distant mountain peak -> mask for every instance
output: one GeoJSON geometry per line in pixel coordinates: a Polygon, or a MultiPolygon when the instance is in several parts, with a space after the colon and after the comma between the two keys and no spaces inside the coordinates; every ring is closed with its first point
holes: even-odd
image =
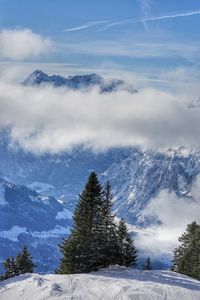
{"type": "Polygon", "coordinates": [[[120,90],[125,90],[132,93],[137,92],[132,86],[126,84],[123,80],[115,79],[106,80],[101,76],[95,73],[83,75],[79,75],[69,76],[67,78],[60,75],[53,75],[49,76],[49,75],[40,70],[36,70],[28,76],[23,82],[22,84],[26,86],[31,86],[50,85],[56,87],[64,87],[75,90],[82,90],[94,87],[97,87],[101,93],[108,93],[120,90]]]}
{"type": "Polygon", "coordinates": [[[32,74],[36,75],[34,76],[41,75],[46,75],[47,77],[47,74],[40,70],[35,70],[32,74]]]}

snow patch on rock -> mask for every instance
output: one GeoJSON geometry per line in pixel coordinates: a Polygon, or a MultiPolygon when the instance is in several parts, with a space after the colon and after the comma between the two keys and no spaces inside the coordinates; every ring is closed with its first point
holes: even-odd
{"type": "Polygon", "coordinates": [[[5,198],[5,188],[1,183],[0,186],[0,206],[4,206],[8,204],[5,198]]]}
{"type": "Polygon", "coordinates": [[[57,220],[66,219],[72,219],[73,213],[67,209],[64,209],[64,210],[57,213],[56,218],[57,220]]]}
{"type": "Polygon", "coordinates": [[[32,237],[36,237],[42,239],[46,239],[50,237],[59,237],[64,235],[68,235],[70,232],[70,228],[68,227],[64,227],[57,225],[56,225],[54,229],[47,231],[40,231],[42,232],[36,231],[32,232],[26,230],[28,229],[17,226],[13,226],[10,230],[0,232],[0,236],[1,238],[5,238],[12,241],[17,242],[18,240],[19,235],[24,234],[31,235],[32,237]]]}
{"type": "Polygon", "coordinates": [[[23,228],[18,226],[14,226],[9,230],[5,231],[1,231],[0,233],[0,237],[8,239],[16,242],[17,240],[18,242],[18,236],[23,233],[24,233],[28,232],[26,230],[26,228],[23,228]]]}
{"type": "Polygon", "coordinates": [[[42,239],[42,238],[45,239],[49,237],[57,237],[65,235],[68,235],[70,232],[70,228],[68,227],[64,227],[57,225],[56,226],[54,229],[47,231],[36,232],[36,231],[31,233],[32,236],[42,239]]]}
{"type": "Polygon", "coordinates": [[[54,186],[47,183],[35,181],[35,182],[32,183],[28,185],[28,187],[38,192],[38,193],[42,193],[46,191],[49,191],[50,189],[54,189],[54,186]]]}

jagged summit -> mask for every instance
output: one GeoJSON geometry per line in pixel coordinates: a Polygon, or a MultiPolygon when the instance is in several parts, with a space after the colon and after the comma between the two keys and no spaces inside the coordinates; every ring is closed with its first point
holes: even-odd
{"type": "Polygon", "coordinates": [[[79,90],[86,89],[94,87],[97,87],[101,93],[112,92],[120,90],[125,90],[132,93],[137,91],[133,87],[129,85],[128,87],[123,80],[116,79],[106,80],[101,76],[97,74],[79,75],[65,77],[58,75],[53,75],[49,76],[49,75],[40,70],[36,70],[28,76],[23,82],[23,85],[28,86],[38,86],[42,85],[49,84],[55,87],[64,87],[75,90],[79,90]]]}
{"type": "Polygon", "coordinates": [[[92,85],[98,85],[102,83],[103,82],[103,78],[102,77],[95,74],[85,75],[80,75],[70,76],[67,78],[64,77],[59,75],[54,75],[50,76],[40,70],[36,70],[28,76],[23,83],[24,85],[28,86],[32,86],[45,84],[47,83],[52,85],[55,87],[65,86],[69,88],[76,89],[82,88],[84,87],[88,87],[92,85]]]}

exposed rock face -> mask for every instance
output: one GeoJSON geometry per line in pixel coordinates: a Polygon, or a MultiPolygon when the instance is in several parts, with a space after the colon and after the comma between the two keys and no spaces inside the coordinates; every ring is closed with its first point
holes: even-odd
{"type": "Polygon", "coordinates": [[[36,70],[25,79],[23,83],[26,86],[33,86],[50,85],[56,87],[65,87],[74,90],[82,90],[90,88],[97,87],[101,93],[108,93],[120,90],[125,90],[132,93],[137,92],[132,86],[128,85],[122,80],[116,79],[106,80],[101,76],[96,74],[82,75],[69,76],[68,78],[58,75],[54,75],[50,76],[40,70],[36,70]]]}

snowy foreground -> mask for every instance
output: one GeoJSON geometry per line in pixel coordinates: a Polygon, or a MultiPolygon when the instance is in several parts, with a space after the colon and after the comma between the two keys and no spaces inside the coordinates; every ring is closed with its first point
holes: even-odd
{"type": "Polygon", "coordinates": [[[47,275],[31,274],[23,275],[0,283],[0,299],[3,300],[24,299],[22,300],[69,299],[90,300],[103,299],[107,300],[112,299],[155,300],[153,299],[162,300],[200,300],[200,282],[182,275],[167,271],[143,271],[128,269],[115,269],[113,268],[109,270],[102,270],[96,273],[76,275],[55,275],[51,274],[47,275]]]}

